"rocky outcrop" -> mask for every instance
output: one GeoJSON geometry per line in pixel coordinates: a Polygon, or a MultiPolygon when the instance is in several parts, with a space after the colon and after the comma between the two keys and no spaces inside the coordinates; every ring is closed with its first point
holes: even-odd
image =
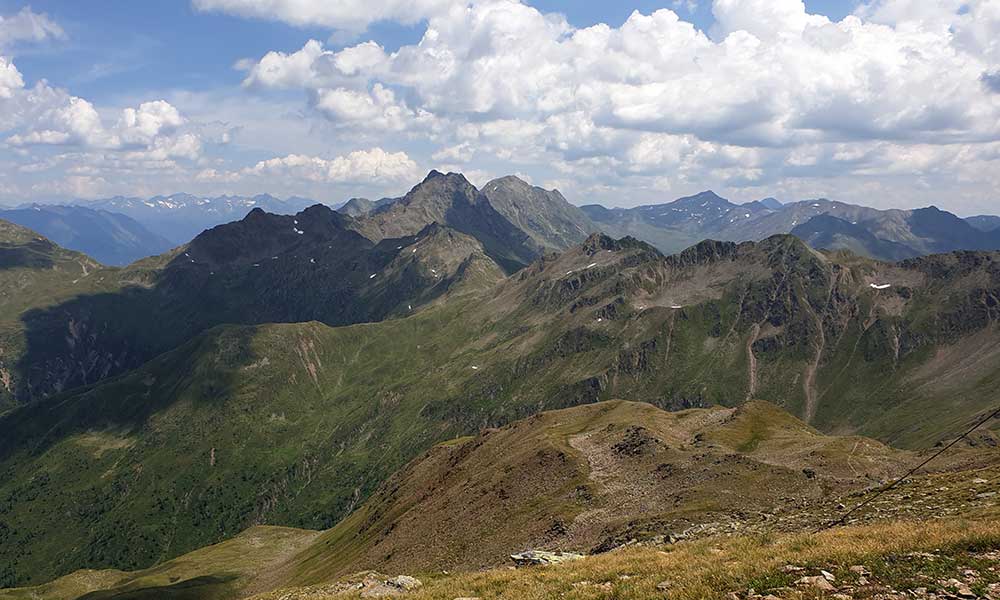
{"type": "Polygon", "coordinates": [[[511,559],[517,567],[536,566],[543,566],[559,564],[584,558],[584,555],[570,552],[553,552],[534,550],[530,550],[524,552],[510,555],[511,559]]]}

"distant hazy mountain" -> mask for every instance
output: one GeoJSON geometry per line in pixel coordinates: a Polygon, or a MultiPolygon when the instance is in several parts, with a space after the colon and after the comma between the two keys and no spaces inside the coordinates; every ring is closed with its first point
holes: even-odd
{"type": "Polygon", "coordinates": [[[965,219],[968,223],[977,229],[988,232],[1000,229],[1000,216],[990,215],[982,215],[980,216],[969,217],[965,219]]]}
{"type": "Polygon", "coordinates": [[[0,218],[28,228],[39,233],[63,247],[82,252],[104,264],[111,265],[124,265],[145,257],[162,253],[174,246],[169,240],[151,231],[135,220],[125,215],[105,210],[97,210],[80,206],[59,206],[34,204],[11,210],[0,211],[0,218]]]}
{"type": "Polygon", "coordinates": [[[178,245],[186,243],[203,231],[217,225],[241,219],[256,207],[273,214],[293,214],[318,203],[309,199],[294,196],[284,200],[265,194],[250,197],[234,196],[223,196],[212,198],[200,197],[188,194],[175,194],[168,196],[158,196],[148,199],[120,196],[79,204],[92,208],[122,213],[138,221],[152,231],[178,245]]]}
{"type": "Polygon", "coordinates": [[[959,250],[985,250],[1000,249],[1000,229],[985,231],[990,218],[977,219],[978,228],[951,213],[932,207],[913,210],[884,210],[821,199],[782,204],[771,198],[741,205],[735,204],[709,191],[668,203],[625,209],[609,209],[595,205],[581,207],[583,211],[605,231],[614,236],[630,235],[648,242],[669,253],[677,252],[704,239],[732,241],[758,241],[774,235],[792,233],[801,226],[800,232],[813,246],[850,249],[875,258],[889,260],[959,250]],[[833,218],[813,221],[819,215],[833,218]]]}
{"type": "MultiPolygon", "coordinates": [[[[758,241],[777,234],[787,234],[823,214],[839,220],[818,220],[802,230],[814,244],[829,244],[829,248],[850,248],[872,257],[889,260],[955,250],[1000,250],[1000,216],[982,216],[963,219],[933,207],[915,210],[882,210],[823,199],[783,203],[772,197],[737,205],[710,190],[665,203],[626,209],[594,205],[575,207],[557,191],[543,190],[510,175],[487,183],[480,191],[460,175],[434,172],[404,197],[379,199],[353,198],[333,209],[356,220],[355,230],[376,243],[385,237],[413,235],[434,221],[480,239],[491,256],[509,271],[522,267],[544,252],[562,250],[583,240],[590,232],[601,231],[614,236],[631,236],[652,244],[665,253],[675,253],[706,239],[730,241],[758,241]]],[[[183,193],[146,199],[122,196],[85,203],[90,208],[124,214],[173,245],[184,244],[206,229],[243,218],[251,209],[258,208],[273,214],[293,214],[317,203],[309,199],[294,196],[283,200],[270,195],[201,197],[183,193]]],[[[47,231],[54,241],[119,265],[123,259],[76,245],[47,231]]],[[[148,252],[139,249],[121,256],[140,256],[148,252]]]]}
{"type": "Polygon", "coordinates": [[[864,257],[877,257],[890,260],[901,260],[914,257],[919,254],[905,245],[876,238],[868,229],[830,215],[824,214],[812,218],[808,221],[792,229],[791,234],[801,239],[814,248],[834,250],[847,250],[864,257]]]}
{"type": "Polygon", "coordinates": [[[396,198],[383,198],[376,201],[372,201],[366,198],[352,198],[341,206],[335,209],[339,212],[354,217],[360,217],[370,213],[397,200],[396,198]]]}
{"type": "MultiPolygon", "coordinates": [[[[744,230],[748,225],[775,212],[760,202],[743,205],[733,204],[710,190],[665,204],[649,205],[628,209],[617,208],[609,209],[599,205],[582,206],[583,212],[606,232],[614,236],[632,236],[652,244],[662,251],[669,253],[678,252],[708,238],[719,239],[733,239],[722,232],[744,230]]],[[[737,239],[762,239],[768,235],[738,234],[737,239]]]]}

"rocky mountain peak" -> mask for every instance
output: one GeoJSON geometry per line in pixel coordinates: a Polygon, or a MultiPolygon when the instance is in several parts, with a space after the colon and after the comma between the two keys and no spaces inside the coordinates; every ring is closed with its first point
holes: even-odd
{"type": "Polygon", "coordinates": [[[245,221],[254,221],[265,217],[266,213],[262,208],[258,207],[254,207],[243,219],[245,221]]]}
{"type": "Polygon", "coordinates": [[[479,191],[460,173],[452,173],[444,174],[437,171],[431,171],[423,181],[414,187],[401,199],[401,203],[407,206],[433,204],[444,207],[457,201],[469,204],[475,203],[479,191]]]}
{"type": "Polygon", "coordinates": [[[373,209],[374,204],[370,199],[355,197],[348,200],[343,206],[338,209],[338,212],[354,217],[357,217],[369,213],[373,209]]]}
{"type": "Polygon", "coordinates": [[[330,244],[356,243],[363,247],[372,245],[366,239],[348,229],[347,225],[351,218],[340,214],[324,205],[316,204],[294,215],[279,215],[267,212],[259,207],[253,208],[242,220],[217,226],[196,236],[188,246],[186,258],[196,263],[200,261],[212,265],[227,263],[252,263],[288,252],[294,248],[310,244],[330,244]]]}
{"type": "Polygon", "coordinates": [[[737,243],[711,240],[705,240],[679,253],[667,257],[667,262],[675,266],[684,267],[710,263],[725,259],[734,259],[738,253],[738,247],[737,243]]]}
{"type": "Polygon", "coordinates": [[[632,237],[627,236],[620,239],[615,239],[603,233],[592,233],[584,240],[580,246],[580,250],[584,253],[591,254],[601,251],[619,251],[629,249],[640,249],[649,251],[659,254],[653,247],[632,237]]]}
{"type": "Polygon", "coordinates": [[[711,206],[728,206],[732,204],[726,199],[720,196],[710,189],[697,194],[678,199],[673,204],[677,206],[700,206],[704,207],[711,206]]]}
{"type": "Polygon", "coordinates": [[[341,215],[326,205],[320,204],[314,204],[297,214],[296,217],[303,217],[306,219],[327,220],[340,223],[343,218],[341,215]]]}
{"type": "Polygon", "coordinates": [[[446,227],[435,221],[425,226],[417,235],[417,237],[422,238],[432,237],[443,233],[447,231],[455,231],[446,227]]]}
{"type": "Polygon", "coordinates": [[[561,251],[586,239],[587,235],[599,229],[581,209],[571,204],[557,190],[547,190],[529,183],[515,176],[506,176],[489,182],[483,188],[481,194],[495,210],[528,235],[537,245],[548,250],[561,251]]]}
{"type": "Polygon", "coordinates": [[[527,192],[535,187],[526,181],[514,175],[508,175],[492,180],[483,186],[483,191],[496,190],[501,188],[515,192],[527,192]]]}
{"type": "Polygon", "coordinates": [[[439,189],[443,187],[464,188],[468,187],[475,188],[462,173],[448,172],[450,173],[443,173],[433,169],[421,182],[411,190],[411,193],[416,190],[430,186],[433,189],[439,189]]]}

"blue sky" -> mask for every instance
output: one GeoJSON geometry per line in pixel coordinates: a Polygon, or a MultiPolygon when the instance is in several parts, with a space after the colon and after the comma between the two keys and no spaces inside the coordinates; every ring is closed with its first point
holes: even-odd
{"type": "Polygon", "coordinates": [[[437,0],[346,0],[342,3],[241,0],[124,1],[0,0],[0,148],[0,203],[126,194],[258,192],[307,195],[324,201],[402,193],[430,168],[461,170],[476,184],[510,172],[564,192],[572,201],[627,205],[664,200],[708,188],[741,201],[772,195],[789,200],[823,196],[882,207],[936,204],[960,213],[997,212],[1000,92],[987,84],[999,70],[995,0],[874,0],[866,3],[826,0],[683,0],[616,2],[595,1],[437,0]]]}
{"type": "MultiPolygon", "coordinates": [[[[13,14],[25,6],[48,15],[65,29],[69,37],[63,42],[23,52],[17,66],[31,80],[45,78],[57,85],[67,87],[85,97],[104,102],[172,88],[209,90],[223,86],[238,86],[244,77],[231,67],[238,59],[262,56],[272,50],[296,51],[309,39],[325,40],[331,36],[328,28],[300,26],[199,11],[183,0],[157,0],[139,3],[134,0],[97,0],[88,3],[75,0],[35,0],[31,2],[0,0],[0,14],[13,14]]],[[[618,27],[636,10],[645,13],[674,6],[671,1],[610,2],[602,0],[546,0],[527,3],[545,12],[562,12],[576,28],[604,22],[618,27]]],[[[356,39],[374,39],[389,49],[418,42],[424,30],[422,26],[381,22],[356,39]]],[[[839,20],[851,12],[857,3],[846,0],[813,0],[805,3],[809,10],[839,20]]],[[[692,13],[680,7],[677,12],[706,31],[714,22],[710,4],[702,2],[692,13]]],[[[346,44],[330,44],[334,49],[346,44]]]]}

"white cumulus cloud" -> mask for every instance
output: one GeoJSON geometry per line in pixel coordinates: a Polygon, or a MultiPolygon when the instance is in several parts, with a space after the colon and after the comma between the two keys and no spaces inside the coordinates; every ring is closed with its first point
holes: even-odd
{"type": "Polygon", "coordinates": [[[177,108],[162,100],[141,103],[137,109],[127,108],[123,110],[116,128],[121,131],[125,137],[148,141],[163,131],[169,131],[184,124],[185,120],[180,114],[177,108]]]}
{"type": "Polygon", "coordinates": [[[279,21],[298,26],[321,26],[339,30],[358,31],[366,29],[370,24],[383,21],[392,21],[411,24],[447,9],[452,4],[451,0],[193,0],[193,4],[198,10],[221,12],[240,16],[279,21]]]}
{"type": "Polygon", "coordinates": [[[65,32],[60,26],[45,15],[33,12],[30,7],[24,7],[19,12],[7,17],[0,15],[0,49],[24,42],[40,42],[50,39],[60,39],[65,37],[65,32]]]}
{"type": "MultiPolygon", "coordinates": [[[[617,128],[694,135],[709,141],[747,145],[783,145],[826,138],[942,138],[946,141],[998,135],[998,109],[983,93],[983,78],[991,66],[985,49],[957,45],[948,30],[897,28],[852,16],[838,23],[807,13],[801,0],[716,0],[713,7],[721,37],[716,42],[668,9],[645,15],[636,12],[619,29],[601,25],[574,31],[564,20],[511,0],[487,0],[433,17],[421,42],[388,54],[370,42],[334,53],[314,40],[292,54],[270,53],[251,69],[246,84],[264,87],[299,87],[313,91],[316,102],[326,101],[327,114],[343,121],[346,113],[368,114],[384,101],[370,94],[372,84],[409,89],[421,109],[445,118],[544,120],[554,115],[582,112],[593,122],[617,128]]],[[[967,21],[967,14],[951,14],[956,23],[967,21]]]]}
{"type": "Polygon", "coordinates": [[[7,143],[14,146],[47,145],[75,145],[84,148],[102,150],[130,150],[135,157],[135,152],[149,151],[161,156],[197,158],[201,142],[195,143],[197,136],[191,133],[179,133],[176,129],[186,122],[175,106],[163,100],[144,102],[136,108],[123,108],[116,123],[110,126],[104,123],[96,107],[86,99],[57,92],[46,95],[40,94],[44,86],[28,91],[27,103],[36,105],[47,100],[51,105],[38,115],[23,121],[21,131],[7,137],[7,143]]]}
{"type": "Polygon", "coordinates": [[[23,88],[24,84],[22,76],[11,60],[3,56],[0,56],[0,98],[11,98],[15,90],[23,88]]]}
{"type": "Polygon", "coordinates": [[[413,111],[396,98],[394,91],[376,82],[371,89],[361,91],[343,88],[317,90],[314,103],[316,108],[336,123],[371,130],[396,131],[411,130],[419,125],[428,123],[431,115],[425,111],[413,111]]]}
{"type": "Polygon", "coordinates": [[[247,178],[266,178],[271,181],[279,179],[290,183],[303,180],[316,183],[353,183],[362,184],[407,183],[420,175],[417,165],[405,152],[389,152],[377,147],[367,150],[359,150],[330,159],[314,156],[295,154],[264,160],[237,172],[206,169],[197,174],[200,180],[231,182],[247,178]]]}
{"type": "Polygon", "coordinates": [[[434,123],[434,159],[456,162],[470,154],[465,144],[511,165],[545,164],[565,173],[627,185],[623,178],[655,178],[658,185],[695,185],[702,180],[736,188],[800,185],[792,180],[832,181],[837,178],[893,176],[884,156],[929,171],[926,151],[901,152],[904,148],[947,147],[939,156],[976,155],[975,147],[1000,140],[1000,73],[995,39],[1000,35],[1000,3],[995,0],[875,0],[838,22],[808,12],[802,0],[713,0],[713,29],[703,32],[673,11],[634,12],[623,24],[574,28],[559,14],[547,14],[516,0],[473,0],[426,13],[427,26],[420,42],[388,52],[373,40],[337,51],[314,39],[293,53],[270,52],[249,70],[245,84],[255,89],[300,88],[320,115],[367,136],[376,131],[412,132],[427,123],[434,123]]]}

